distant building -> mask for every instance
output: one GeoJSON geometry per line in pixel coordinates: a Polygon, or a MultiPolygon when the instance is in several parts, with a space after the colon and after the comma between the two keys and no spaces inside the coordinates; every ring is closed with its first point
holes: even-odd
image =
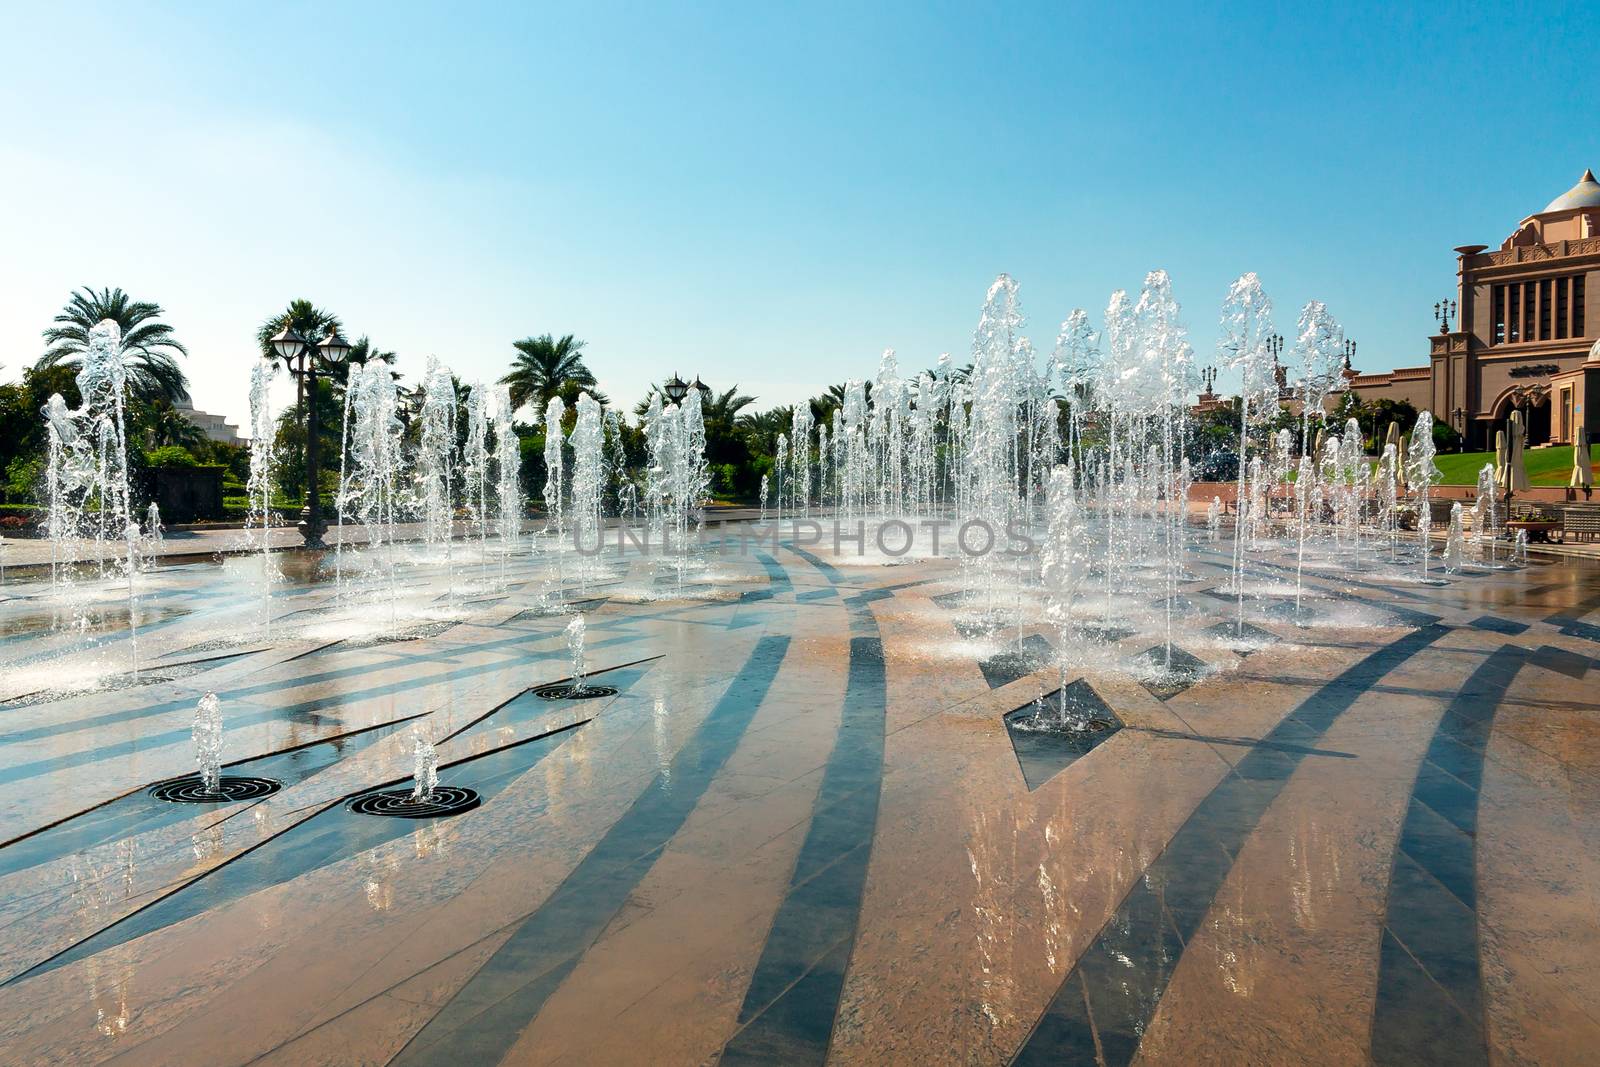
{"type": "Polygon", "coordinates": [[[1429,363],[1378,374],[1358,374],[1347,378],[1348,388],[1364,400],[1387,398],[1409,401],[1462,432],[1467,449],[1489,449],[1512,409],[1522,409],[1530,445],[1571,442],[1578,426],[1584,426],[1593,438],[1600,429],[1600,317],[1586,314],[1586,299],[1600,291],[1600,184],[1587,169],[1578,183],[1539,212],[1525,218],[1495,252],[1482,245],[1458,246],[1457,316],[1441,316],[1440,331],[1429,338],[1429,363]]]}
{"type": "Polygon", "coordinates": [[[247,442],[238,434],[238,428],[223,416],[199,411],[193,407],[191,401],[185,400],[175,404],[174,409],[204,433],[209,440],[235,446],[242,446],[247,442]]]}

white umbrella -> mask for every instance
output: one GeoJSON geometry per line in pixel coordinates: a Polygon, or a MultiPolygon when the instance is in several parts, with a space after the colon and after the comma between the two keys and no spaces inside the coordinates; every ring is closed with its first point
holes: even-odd
{"type": "Polygon", "coordinates": [[[1524,446],[1525,434],[1520,413],[1514,410],[1509,421],[1507,440],[1507,480],[1506,489],[1508,493],[1524,492],[1530,489],[1524,463],[1524,446]]]}
{"type": "Polygon", "coordinates": [[[1573,488],[1591,489],[1592,484],[1592,476],[1589,440],[1586,429],[1580,426],[1576,430],[1574,446],[1574,465],[1569,485],[1573,488]]]}
{"type": "Polygon", "coordinates": [[[1506,489],[1507,479],[1507,448],[1506,431],[1502,429],[1496,432],[1495,445],[1494,471],[1496,487],[1503,493],[1506,489]]]}

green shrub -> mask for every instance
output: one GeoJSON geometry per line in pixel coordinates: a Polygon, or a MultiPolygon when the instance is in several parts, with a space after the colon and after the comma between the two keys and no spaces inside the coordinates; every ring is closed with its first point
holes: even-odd
{"type": "Polygon", "coordinates": [[[161,447],[148,452],[146,458],[148,466],[154,468],[173,468],[177,467],[194,468],[200,465],[191,452],[182,446],[171,445],[161,447]]]}

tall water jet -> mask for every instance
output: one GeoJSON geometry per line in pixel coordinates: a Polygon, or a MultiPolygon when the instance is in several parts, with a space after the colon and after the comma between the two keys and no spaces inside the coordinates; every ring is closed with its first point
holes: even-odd
{"type": "Polygon", "coordinates": [[[368,581],[381,583],[387,596],[391,623],[397,610],[398,584],[393,546],[395,525],[401,506],[404,431],[395,379],[385,362],[375,360],[353,369],[346,387],[350,413],[347,453],[337,500],[341,529],[356,519],[362,524],[366,545],[364,553],[368,581]]]}
{"type": "MultiPolygon", "coordinates": [[[[1245,477],[1251,429],[1254,424],[1275,413],[1278,390],[1275,359],[1267,340],[1275,335],[1272,320],[1272,305],[1254,272],[1240,276],[1233,284],[1224,303],[1221,323],[1223,332],[1219,347],[1222,365],[1240,375],[1239,481],[1237,491],[1241,509],[1244,503],[1245,477]]],[[[1243,613],[1245,546],[1240,524],[1236,522],[1234,543],[1233,584],[1237,599],[1236,628],[1243,633],[1243,613]]]]}
{"type": "Polygon", "coordinates": [[[505,570],[508,558],[518,549],[524,505],[521,482],[521,442],[515,431],[513,406],[508,385],[498,385],[494,393],[494,417],[496,473],[496,499],[500,548],[501,586],[505,584],[505,570]]]}
{"type": "Polygon", "coordinates": [[[1496,544],[1498,536],[1498,516],[1496,506],[1497,487],[1493,463],[1487,463],[1480,469],[1477,481],[1477,497],[1474,504],[1474,536],[1478,546],[1480,562],[1489,567],[1496,567],[1496,544]]]}
{"type": "Polygon", "coordinates": [[[259,360],[252,368],[249,398],[251,417],[250,461],[246,486],[247,508],[245,535],[247,544],[258,560],[260,597],[258,619],[263,638],[270,635],[273,590],[280,576],[270,549],[271,534],[275,431],[269,403],[269,388],[272,365],[259,360]]]}
{"type": "Polygon", "coordinates": [[[569,622],[565,630],[570,660],[571,681],[569,689],[570,694],[582,693],[586,688],[586,623],[584,615],[580,613],[569,622]]]}
{"type": "Polygon", "coordinates": [[[158,564],[164,549],[164,529],[158,503],[151,500],[146,510],[146,519],[144,536],[142,544],[140,569],[144,571],[153,570],[158,564]]]}
{"type": "Polygon", "coordinates": [[[1424,410],[1418,417],[1409,440],[1407,479],[1413,489],[1416,506],[1423,581],[1428,582],[1428,567],[1431,550],[1431,489],[1443,475],[1435,464],[1436,449],[1433,440],[1433,420],[1430,412],[1424,410]]]}
{"type": "Polygon", "coordinates": [[[1325,402],[1343,380],[1344,352],[1344,331],[1323,302],[1312,300],[1303,307],[1297,319],[1298,332],[1293,350],[1299,361],[1301,374],[1299,388],[1302,407],[1300,443],[1302,454],[1310,450],[1310,423],[1313,413],[1325,426],[1326,420],[1325,402]]]}
{"type": "Polygon", "coordinates": [[[423,734],[419,728],[413,732],[413,788],[411,799],[415,804],[431,801],[438,786],[438,757],[435,747],[423,734]]]}
{"type": "MultiPolygon", "coordinates": [[[[1017,367],[1027,350],[1021,332],[1025,322],[1019,302],[1017,284],[1004,273],[990,286],[973,342],[973,367],[968,380],[971,391],[970,421],[962,450],[957,520],[987,529],[992,539],[999,536],[1015,513],[1019,492],[1019,437],[1017,367]]],[[[969,598],[982,600],[981,613],[991,619],[998,610],[997,595],[1001,588],[996,571],[1000,558],[996,551],[962,551],[963,576],[969,598]]]]}
{"type": "Polygon", "coordinates": [[[198,702],[191,730],[192,742],[204,794],[215,795],[220,792],[222,758],[222,722],[219,697],[213,692],[207,692],[198,702]]]}
{"type": "Polygon", "coordinates": [[[1398,475],[1399,463],[1397,446],[1390,441],[1385,445],[1376,473],[1380,528],[1389,545],[1389,558],[1392,563],[1397,553],[1399,522],[1399,488],[1398,475]]]}
{"type": "Polygon", "coordinates": [[[1083,432],[1085,411],[1093,400],[1091,389],[1099,371],[1098,333],[1092,328],[1087,311],[1075,308],[1061,325],[1052,357],[1053,379],[1068,403],[1068,432],[1065,444],[1068,460],[1077,476],[1081,478],[1083,458],[1083,432]]]}
{"type": "Polygon", "coordinates": [[[470,385],[467,400],[467,429],[463,452],[463,488],[469,521],[479,544],[480,567],[487,569],[487,542],[490,526],[494,517],[490,502],[492,482],[488,438],[490,414],[488,393],[481,381],[470,385]]]}
{"type": "Polygon", "coordinates": [[[1297,540],[1295,608],[1297,622],[1302,618],[1303,577],[1305,548],[1312,516],[1312,508],[1317,492],[1315,466],[1310,456],[1302,455],[1299,462],[1294,490],[1296,508],[1296,528],[1297,540]]]}
{"type": "Polygon", "coordinates": [[[567,408],[562,398],[558,396],[550,398],[545,411],[545,442],[546,480],[544,490],[544,500],[546,515],[546,534],[553,533],[558,544],[564,532],[565,526],[564,493],[565,489],[564,438],[563,424],[567,408]]]}
{"type": "MultiPolygon", "coordinates": [[[[1041,550],[1041,579],[1046,593],[1045,616],[1057,628],[1057,653],[1061,698],[1060,710],[1064,722],[1067,718],[1066,675],[1068,668],[1075,663],[1080,643],[1074,610],[1089,572],[1091,549],[1084,513],[1077,499],[1072,468],[1059,464],[1052,472],[1047,484],[1046,507],[1047,521],[1044,543],[1041,550]]],[[[1087,724],[1076,721],[1075,726],[1080,729],[1087,724]]]]}
{"type": "Polygon", "coordinates": [[[1445,572],[1453,574],[1460,571],[1462,565],[1463,547],[1463,510],[1461,504],[1458,500],[1452,504],[1443,559],[1445,572]]]}
{"type": "Polygon", "coordinates": [[[1189,470],[1182,454],[1188,435],[1188,397],[1196,385],[1192,351],[1179,318],[1180,308],[1173,294],[1166,270],[1150,271],[1135,310],[1146,360],[1151,364],[1153,415],[1158,424],[1159,450],[1153,453],[1150,473],[1155,491],[1154,502],[1160,513],[1166,623],[1165,647],[1169,666],[1171,661],[1173,616],[1183,574],[1186,543],[1189,470]]]}
{"type": "Polygon", "coordinates": [[[808,403],[795,404],[791,422],[790,448],[791,452],[789,467],[790,477],[793,484],[791,506],[797,509],[801,519],[809,518],[811,494],[810,448],[814,421],[808,403]]]}
{"type": "MultiPolygon", "coordinates": [[[[138,568],[138,526],[130,494],[124,407],[127,382],[126,361],[119,325],[107,318],[92,328],[76,380],[82,405],[69,410],[60,394],[52,394],[41,410],[47,428],[47,531],[51,542],[52,588],[58,590],[70,583],[71,568],[80,561],[83,541],[93,541],[93,560],[102,578],[121,577],[126,584],[129,619],[129,645],[132,671],[138,671],[138,630],[134,576],[138,568]]],[[[78,629],[86,629],[87,616],[75,611],[78,629]]]]}
{"type": "Polygon", "coordinates": [[[678,557],[678,580],[680,595],[685,568],[688,564],[689,526],[692,520],[698,526],[701,507],[710,485],[709,470],[705,455],[707,442],[700,391],[692,388],[680,407],[681,430],[680,434],[681,446],[677,452],[675,475],[678,497],[678,520],[680,524],[680,553],[678,557]]]}
{"type": "MultiPolygon", "coordinates": [[[[580,555],[592,553],[598,557],[602,544],[603,426],[600,404],[587,393],[581,393],[576,404],[576,418],[570,441],[575,456],[571,489],[573,542],[580,555]]],[[[590,568],[579,563],[580,581],[586,582],[590,568]]]]}
{"type": "Polygon", "coordinates": [[[422,426],[417,473],[421,486],[426,541],[431,546],[444,545],[448,571],[453,574],[452,544],[454,528],[453,487],[455,467],[457,396],[450,372],[433,357],[429,358],[423,383],[422,426]]]}

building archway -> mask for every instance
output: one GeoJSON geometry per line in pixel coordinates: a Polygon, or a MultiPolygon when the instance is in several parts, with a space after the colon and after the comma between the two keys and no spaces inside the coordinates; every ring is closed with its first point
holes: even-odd
{"type": "Polygon", "coordinates": [[[1512,387],[1497,400],[1488,445],[1492,450],[1497,433],[1506,430],[1510,414],[1514,409],[1521,412],[1526,435],[1525,447],[1534,447],[1550,443],[1552,428],[1550,397],[1550,388],[1547,384],[1512,387]]]}

